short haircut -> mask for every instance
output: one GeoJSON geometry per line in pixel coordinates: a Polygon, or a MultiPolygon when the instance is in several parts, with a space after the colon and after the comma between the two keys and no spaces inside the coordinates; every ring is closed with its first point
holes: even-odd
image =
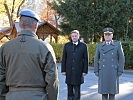
{"type": "Polygon", "coordinates": [[[37,20],[36,20],[33,18],[32,18],[25,16],[21,16],[20,19],[21,24],[24,28],[25,26],[28,27],[33,27],[36,23],[37,25],[37,20]]]}
{"type": "Polygon", "coordinates": [[[73,33],[77,33],[79,37],[80,35],[78,30],[74,30],[70,33],[72,34],[73,33]]]}

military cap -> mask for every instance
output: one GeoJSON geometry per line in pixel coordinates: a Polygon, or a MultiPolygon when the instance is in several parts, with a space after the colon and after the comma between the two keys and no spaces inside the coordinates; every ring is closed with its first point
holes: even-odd
{"type": "Polygon", "coordinates": [[[106,28],[104,28],[103,31],[104,34],[113,34],[114,32],[114,30],[112,28],[108,27],[106,28]]]}
{"type": "Polygon", "coordinates": [[[20,13],[20,17],[23,16],[24,16],[28,17],[33,18],[38,21],[40,21],[40,19],[38,15],[33,11],[28,9],[24,9],[26,10],[22,10],[20,13]]]}

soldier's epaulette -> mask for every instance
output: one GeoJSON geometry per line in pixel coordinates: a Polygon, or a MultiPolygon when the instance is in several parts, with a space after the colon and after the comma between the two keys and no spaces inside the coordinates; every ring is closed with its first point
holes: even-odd
{"type": "Polygon", "coordinates": [[[120,42],[117,40],[112,40],[115,42],[120,42]]]}
{"type": "Polygon", "coordinates": [[[104,44],[106,44],[105,41],[103,41],[98,44],[106,45],[104,44]]]}
{"type": "Polygon", "coordinates": [[[119,43],[121,41],[115,40],[112,41],[115,43],[119,43]]]}

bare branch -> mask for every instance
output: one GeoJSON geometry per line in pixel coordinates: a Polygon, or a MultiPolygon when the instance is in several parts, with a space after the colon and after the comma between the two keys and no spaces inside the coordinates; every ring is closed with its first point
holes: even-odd
{"type": "Polygon", "coordinates": [[[10,26],[14,25],[13,24],[10,13],[9,8],[8,8],[6,0],[4,1],[4,5],[6,12],[6,13],[9,19],[10,26]]]}
{"type": "Polygon", "coordinates": [[[19,16],[19,14],[21,6],[23,5],[26,0],[22,0],[22,1],[19,6],[17,12],[17,19],[19,16]]]}
{"type": "Polygon", "coordinates": [[[14,8],[15,4],[15,0],[13,0],[13,4],[11,14],[11,20],[13,18],[14,8]]]}

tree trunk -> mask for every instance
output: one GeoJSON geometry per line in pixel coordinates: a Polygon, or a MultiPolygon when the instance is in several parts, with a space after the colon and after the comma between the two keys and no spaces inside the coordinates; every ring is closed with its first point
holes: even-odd
{"type": "Polygon", "coordinates": [[[11,15],[9,11],[9,9],[5,1],[4,6],[6,10],[6,11],[9,21],[10,26],[14,25],[13,24],[13,21],[11,17],[11,15]]]}

